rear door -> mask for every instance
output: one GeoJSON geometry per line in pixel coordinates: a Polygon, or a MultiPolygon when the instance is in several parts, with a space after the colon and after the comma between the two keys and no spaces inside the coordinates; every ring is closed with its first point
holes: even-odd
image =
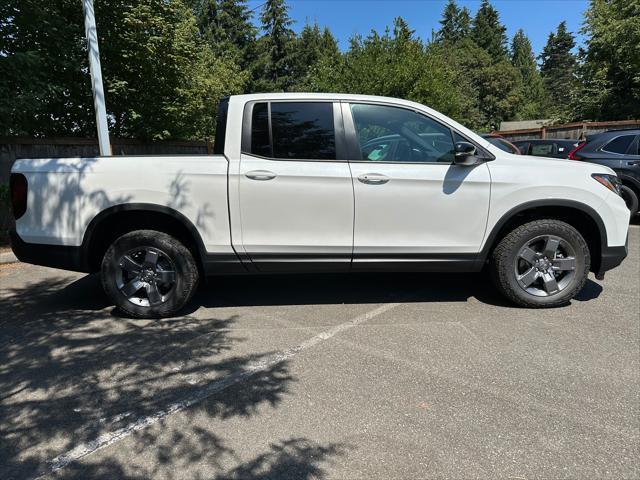
{"type": "Polygon", "coordinates": [[[388,105],[360,103],[344,103],[342,108],[346,135],[349,146],[349,159],[354,180],[355,208],[353,270],[363,270],[387,268],[428,270],[442,267],[468,269],[480,249],[486,226],[490,195],[490,177],[487,165],[483,163],[470,167],[453,165],[454,132],[447,126],[434,119],[414,110],[388,105]],[[379,149],[367,149],[370,145],[384,144],[391,138],[398,145],[383,156],[379,149]]]}
{"type": "Polygon", "coordinates": [[[343,130],[339,104],[323,101],[299,101],[248,102],[244,110],[242,148],[238,180],[242,247],[258,270],[269,272],[292,270],[347,270],[350,265],[352,249],[354,208],[353,189],[349,166],[343,155],[343,130]]]}

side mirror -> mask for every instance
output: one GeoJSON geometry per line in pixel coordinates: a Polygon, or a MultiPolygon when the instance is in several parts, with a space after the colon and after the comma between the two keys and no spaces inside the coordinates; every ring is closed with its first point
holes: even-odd
{"type": "Polygon", "coordinates": [[[471,143],[462,141],[455,143],[454,150],[454,163],[458,165],[464,165],[468,166],[476,164],[478,162],[478,158],[476,155],[476,147],[471,143]]]}

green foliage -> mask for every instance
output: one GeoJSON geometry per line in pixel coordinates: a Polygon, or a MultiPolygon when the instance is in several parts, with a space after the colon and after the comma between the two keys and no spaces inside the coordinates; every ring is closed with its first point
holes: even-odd
{"type": "MultiPolygon", "coordinates": [[[[390,29],[352,38],[348,50],[341,52],[331,31],[314,23],[305,25],[296,36],[285,0],[266,0],[258,14],[261,28],[254,27],[254,14],[246,0],[95,0],[106,101],[112,135],[152,139],[175,138],[200,138],[213,135],[215,108],[221,97],[234,93],[266,91],[329,91],[385,95],[415,100],[442,112],[475,129],[496,129],[503,120],[553,117],[564,120],[637,118],[640,112],[640,0],[591,0],[582,32],[586,37],[586,47],[577,58],[572,52],[576,42],[563,21],[550,36],[537,66],[529,39],[521,29],[514,36],[508,51],[505,30],[493,5],[484,0],[472,20],[468,9],[448,0],[433,42],[425,44],[403,18],[396,18],[390,29]]],[[[88,70],[81,3],[77,0],[3,0],[0,4],[0,135],[53,136],[95,136],[94,114],[88,70]]]]}
{"type": "Polygon", "coordinates": [[[254,71],[256,76],[253,87],[253,91],[283,91],[289,89],[294,82],[293,73],[295,60],[294,56],[295,34],[291,28],[293,22],[288,14],[288,7],[284,0],[267,0],[264,4],[260,18],[264,35],[259,39],[257,47],[259,53],[254,71]]]}
{"type": "Polygon", "coordinates": [[[511,59],[512,65],[519,71],[522,81],[522,87],[523,101],[516,114],[516,118],[526,119],[537,118],[544,118],[548,105],[548,99],[542,81],[540,74],[537,69],[535,58],[530,41],[522,29],[517,31],[512,40],[511,49],[511,59]]]}
{"type": "Polygon", "coordinates": [[[551,109],[555,116],[563,119],[567,118],[568,107],[571,101],[571,91],[577,86],[575,74],[577,62],[576,57],[572,52],[575,45],[574,37],[566,28],[566,22],[562,21],[559,25],[555,33],[550,33],[546,44],[540,57],[541,63],[540,69],[545,88],[549,95],[552,104],[551,109]]]}
{"type": "Polygon", "coordinates": [[[439,22],[441,27],[437,34],[437,42],[454,43],[466,37],[470,34],[471,22],[469,10],[465,7],[461,9],[457,6],[455,0],[449,0],[443,12],[442,18],[439,22]]]}
{"type": "Polygon", "coordinates": [[[82,8],[78,0],[54,0],[43,2],[36,0],[3,0],[0,4],[0,135],[44,136],[49,135],[85,135],[95,130],[93,112],[90,80],[86,72],[88,64],[83,42],[84,33],[82,8]]]}
{"type": "Polygon", "coordinates": [[[581,33],[587,36],[586,47],[580,54],[582,64],[579,69],[581,85],[574,95],[574,114],[579,117],[597,120],[631,119],[640,117],[640,0],[592,0],[589,9],[586,14],[584,27],[581,33]]]}
{"type": "Polygon", "coordinates": [[[192,12],[181,0],[141,0],[121,3],[120,8],[114,8],[113,2],[104,1],[96,4],[97,27],[100,36],[107,105],[112,118],[113,135],[155,139],[176,138],[201,138],[206,135],[212,135],[217,101],[221,96],[242,91],[245,78],[231,57],[214,57],[212,51],[201,38],[192,12]]]}
{"type": "Polygon", "coordinates": [[[506,28],[500,23],[498,11],[490,4],[488,0],[482,0],[481,5],[472,22],[471,37],[476,44],[488,52],[494,62],[498,62],[507,58],[507,45],[506,28]]]}
{"type": "Polygon", "coordinates": [[[249,67],[254,58],[255,50],[256,29],[253,25],[251,12],[247,6],[246,0],[196,0],[193,10],[196,16],[200,34],[207,42],[216,56],[229,56],[245,69],[249,67]]]}

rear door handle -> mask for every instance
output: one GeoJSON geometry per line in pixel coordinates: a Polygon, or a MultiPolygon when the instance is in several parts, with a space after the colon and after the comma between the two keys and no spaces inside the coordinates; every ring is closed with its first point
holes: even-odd
{"type": "Polygon", "coordinates": [[[640,165],[640,161],[630,161],[632,162],[627,162],[627,165],[632,166],[640,165]]]}
{"type": "Polygon", "coordinates": [[[277,175],[272,172],[264,170],[256,170],[245,173],[245,176],[250,179],[255,180],[261,181],[265,181],[274,179],[277,175]]]}
{"type": "Polygon", "coordinates": [[[374,173],[369,173],[367,174],[363,174],[357,177],[360,182],[362,183],[374,185],[379,185],[387,183],[391,179],[385,175],[374,173]]]}

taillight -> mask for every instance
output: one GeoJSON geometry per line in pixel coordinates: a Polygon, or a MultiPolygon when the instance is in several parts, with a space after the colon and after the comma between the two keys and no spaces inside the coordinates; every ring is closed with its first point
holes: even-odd
{"type": "Polygon", "coordinates": [[[27,203],[28,183],[26,177],[22,174],[16,173],[12,173],[10,177],[10,192],[12,209],[14,217],[16,220],[23,216],[27,208],[27,203]]]}
{"type": "Polygon", "coordinates": [[[586,145],[586,142],[582,142],[584,143],[581,143],[570,151],[568,157],[568,159],[575,160],[582,160],[582,156],[576,155],[577,152],[586,145]]]}

